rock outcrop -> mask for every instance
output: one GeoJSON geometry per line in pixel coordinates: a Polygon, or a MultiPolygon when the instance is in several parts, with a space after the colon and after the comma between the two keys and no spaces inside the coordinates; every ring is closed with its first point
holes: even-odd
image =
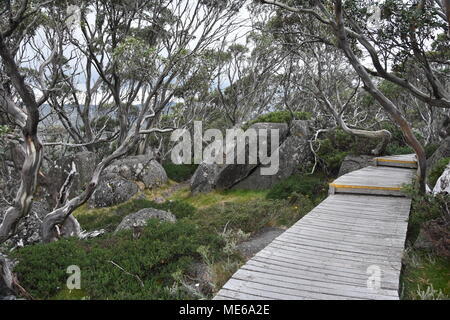
{"type": "Polygon", "coordinates": [[[117,174],[113,173],[105,173],[100,179],[100,181],[96,189],[89,200],[89,207],[99,208],[100,207],[107,207],[119,204],[127,201],[139,191],[138,185],[134,182],[126,179],[117,174]]]}
{"type": "Polygon", "coordinates": [[[247,177],[233,186],[233,189],[238,189],[259,190],[268,189],[280,181],[298,172],[301,172],[305,170],[311,162],[313,158],[309,143],[310,136],[309,121],[299,120],[293,120],[288,135],[281,143],[279,149],[279,168],[277,173],[273,175],[263,175],[260,169],[266,166],[261,165],[247,177]]]}
{"type": "Polygon", "coordinates": [[[76,165],[77,173],[74,178],[70,193],[70,197],[76,196],[80,192],[81,192],[90,181],[96,166],[99,161],[97,154],[93,152],[83,151],[57,160],[54,164],[47,164],[50,168],[43,168],[47,173],[48,171],[46,184],[52,185],[55,190],[48,190],[57,193],[65,181],[72,167],[72,162],[76,165]]]}
{"type": "Polygon", "coordinates": [[[172,222],[176,222],[176,217],[172,213],[152,208],[146,208],[134,213],[129,215],[124,218],[118,226],[114,232],[118,232],[122,230],[126,230],[131,229],[138,227],[145,227],[149,219],[158,219],[162,221],[172,222]]]}
{"type": "MultiPolygon", "coordinates": [[[[209,164],[201,163],[191,179],[191,190],[193,193],[210,191],[214,189],[224,190],[229,189],[265,189],[269,188],[281,180],[301,170],[309,164],[312,159],[312,155],[309,144],[310,133],[309,126],[309,121],[297,120],[293,120],[289,128],[286,123],[257,123],[249,127],[256,130],[263,129],[267,129],[269,138],[271,130],[279,130],[280,135],[278,151],[279,153],[279,168],[276,174],[270,175],[263,175],[260,170],[270,165],[264,165],[258,160],[258,164],[209,164]]],[[[271,150],[271,142],[268,138],[268,146],[267,150],[271,150]]]]}
{"type": "Polygon", "coordinates": [[[111,165],[106,168],[94,193],[89,201],[89,207],[106,207],[119,204],[127,201],[137,193],[141,189],[148,189],[159,186],[167,182],[167,175],[163,167],[155,160],[151,156],[142,155],[138,156],[132,156],[114,161],[111,165]]]}
{"type": "Polygon", "coordinates": [[[219,174],[222,169],[220,165],[214,164],[208,164],[202,163],[204,164],[199,165],[197,169],[192,176],[190,181],[191,191],[194,193],[204,192],[208,192],[212,191],[215,187],[215,180],[219,174]]]}
{"type": "Polygon", "coordinates": [[[150,156],[146,155],[141,155],[137,156],[132,156],[114,161],[105,171],[108,173],[113,173],[118,175],[125,179],[137,182],[142,182],[146,188],[150,188],[164,184],[168,180],[166,172],[160,163],[150,156]]]}
{"type": "MultiPolygon", "coordinates": [[[[31,208],[29,215],[21,219],[21,220],[16,230],[16,234],[7,240],[5,244],[11,247],[20,247],[40,242],[41,240],[41,236],[40,232],[43,218],[50,212],[50,209],[46,203],[42,202],[34,201],[31,208]]],[[[6,214],[7,206],[4,206],[0,208],[0,224],[6,214]]]]}

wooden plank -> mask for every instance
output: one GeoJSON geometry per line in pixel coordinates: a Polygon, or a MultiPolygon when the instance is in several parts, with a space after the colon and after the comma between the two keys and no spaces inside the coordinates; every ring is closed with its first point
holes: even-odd
{"type": "Polygon", "coordinates": [[[298,295],[302,293],[294,290],[283,290],[280,293],[280,289],[276,290],[271,286],[255,283],[248,281],[244,281],[232,278],[222,288],[233,291],[242,292],[246,294],[250,294],[256,296],[262,296],[267,298],[276,300],[280,299],[291,300],[306,300],[311,299],[306,295],[298,295]]]}
{"type": "MultiPolygon", "coordinates": [[[[344,205],[350,209],[358,209],[364,212],[370,212],[377,211],[381,214],[391,215],[394,213],[398,213],[407,214],[409,211],[411,202],[410,201],[412,199],[404,198],[400,198],[403,200],[409,200],[408,203],[399,203],[394,205],[386,204],[375,204],[368,202],[362,203],[364,202],[351,202],[350,200],[338,199],[334,199],[331,201],[325,201],[318,206],[319,209],[324,206],[335,205],[344,205]],[[402,212],[398,212],[399,209],[402,212]]],[[[354,195],[334,195],[336,196],[340,196],[344,197],[349,196],[356,196],[354,195]]]]}
{"type": "MultiPolygon", "coordinates": [[[[354,261],[365,261],[372,264],[380,264],[380,265],[388,263],[394,265],[397,261],[400,270],[401,264],[402,263],[392,256],[383,256],[351,252],[339,250],[327,249],[302,245],[298,245],[284,242],[282,241],[274,240],[270,245],[266,247],[268,253],[272,251],[278,244],[278,250],[295,250],[303,252],[307,254],[311,254],[311,252],[315,252],[317,256],[331,257],[329,259],[342,259],[354,261]]],[[[295,255],[292,252],[291,255],[295,255]]]]}
{"type": "MultiPolygon", "coordinates": [[[[317,252],[318,256],[320,254],[325,256],[331,254],[331,257],[339,256],[358,261],[369,261],[376,262],[395,261],[393,255],[382,255],[370,252],[360,252],[345,250],[341,248],[334,248],[331,246],[319,246],[304,242],[296,242],[298,243],[289,242],[283,239],[275,239],[270,245],[278,246],[280,248],[284,248],[287,250],[302,250],[308,252],[317,252]]],[[[397,257],[400,255],[396,255],[397,257]]]]}
{"type": "MultiPolygon", "coordinates": [[[[346,272],[348,269],[330,268],[318,268],[312,264],[304,264],[304,260],[295,260],[287,261],[283,258],[267,258],[259,255],[256,259],[252,259],[240,269],[252,270],[256,270],[261,272],[265,272],[270,270],[280,272],[280,274],[295,274],[299,277],[313,281],[321,281],[337,283],[341,283],[349,285],[361,286],[366,287],[368,278],[367,271],[367,267],[372,266],[369,265],[362,271],[358,273],[354,272],[346,272]]],[[[380,266],[380,270],[382,270],[381,287],[396,290],[398,289],[398,273],[392,271],[386,268],[380,266]]]]}
{"type": "Polygon", "coordinates": [[[295,234],[315,236],[316,235],[321,238],[330,239],[335,239],[337,238],[343,240],[343,241],[356,242],[379,244],[383,245],[388,243],[385,241],[393,241],[401,243],[404,239],[404,236],[399,234],[397,231],[398,228],[392,229],[394,231],[389,234],[385,235],[379,235],[378,233],[370,234],[366,234],[347,232],[342,232],[342,230],[321,230],[316,228],[312,229],[306,224],[300,224],[292,227],[284,233],[291,234],[295,234]]]}
{"type": "Polygon", "coordinates": [[[330,299],[335,300],[356,300],[357,298],[327,294],[310,292],[294,287],[290,284],[282,283],[275,283],[271,281],[266,281],[257,278],[253,280],[233,278],[223,286],[224,288],[237,291],[248,293],[255,295],[259,294],[277,299],[302,300],[330,299]]]}
{"type": "Polygon", "coordinates": [[[333,227],[308,224],[303,224],[301,225],[295,225],[290,228],[293,230],[299,229],[300,230],[308,230],[314,232],[324,232],[337,233],[341,233],[345,232],[349,235],[353,235],[356,237],[362,237],[385,238],[404,239],[404,237],[396,227],[395,232],[387,233],[381,233],[380,231],[387,231],[382,229],[379,231],[370,230],[372,229],[367,229],[359,230],[351,228],[345,227],[339,228],[339,226],[333,225],[333,227]]]}
{"type": "MultiPolygon", "coordinates": [[[[305,267],[313,267],[313,269],[318,271],[323,270],[332,271],[336,274],[344,274],[348,277],[353,278],[363,278],[367,279],[367,268],[375,264],[383,270],[388,278],[391,274],[395,274],[401,270],[401,264],[394,265],[388,262],[382,261],[384,262],[377,261],[376,263],[362,259],[358,260],[337,256],[332,257],[332,258],[320,255],[314,255],[313,252],[306,253],[300,252],[293,252],[285,248],[280,248],[277,250],[273,250],[277,247],[272,247],[267,250],[263,250],[253,257],[254,259],[249,260],[248,265],[255,261],[265,261],[267,260],[283,264],[283,263],[290,267],[298,267],[301,269],[305,267]]],[[[391,280],[395,280],[393,277],[391,280]]]]}
{"type": "Polygon", "coordinates": [[[344,202],[351,206],[353,205],[356,206],[360,204],[366,204],[370,205],[383,207],[384,206],[388,207],[395,206],[409,206],[412,200],[407,198],[402,199],[385,197],[375,197],[364,195],[336,195],[327,198],[321,203],[338,202],[344,202]]]}
{"type": "MultiPolygon", "coordinates": [[[[360,218],[350,219],[349,217],[341,216],[340,214],[324,213],[322,215],[320,211],[316,211],[312,217],[309,217],[308,221],[328,221],[334,223],[350,225],[357,226],[363,225],[363,224],[368,222],[367,219],[360,218]]],[[[391,224],[374,221],[370,227],[374,229],[378,227],[383,229],[384,226],[388,227],[391,226],[395,226],[398,224],[391,224]]],[[[399,224],[406,223],[406,221],[398,221],[399,224]]]]}
{"type": "Polygon", "coordinates": [[[350,252],[355,252],[365,254],[365,253],[375,255],[386,257],[395,254],[391,251],[394,251],[399,248],[393,246],[386,248],[386,246],[371,245],[363,244],[359,245],[351,243],[346,242],[342,242],[335,240],[322,241],[322,239],[317,239],[301,236],[295,236],[283,234],[279,239],[287,243],[300,244],[312,246],[316,247],[329,248],[333,248],[337,250],[345,251],[350,252]],[[391,248],[391,250],[387,249],[391,248]]]}
{"type": "Polygon", "coordinates": [[[392,297],[394,299],[398,299],[398,293],[392,290],[384,289],[372,290],[367,287],[367,282],[362,282],[362,286],[357,286],[340,283],[334,283],[325,281],[304,279],[298,276],[298,273],[285,272],[284,274],[277,272],[270,272],[269,269],[260,269],[266,272],[253,271],[241,269],[233,276],[236,279],[252,281],[268,284],[275,286],[279,285],[285,287],[296,289],[307,292],[313,297],[321,298],[323,294],[356,298],[376,299],[380,295],[392,297]]]}
{"type": "Polygon", "coordinates": [[[218,293],[214,299],[217,300],[266,300],[270,300],[272,299],[268,298],[261,296],[249,294],[241,292],[234,291],[222,288],[218,293]]]}
{"type": "Polygon", "coordinates": [[[323,203],[333,202],[344,201],[350,206],[356,206],[362,204],[367,204],[375,206],[379,205],[381,209],[383,207],[388,207],[397,205],[400,206],[409,206],[412,200],[408,198],[397,199],[399,198],[381,197],[374,197],[366,195],[334,195],[336,196],[331,196],[324,200],[323,203]]]}
{"type": "Polygon", "coordinates": [[[347,214],[351,216],[358,216],[362,218],[373,219],[383,221],[396,221],[404,219],[408,215],[406,215],[409,210],[405,210],[404,208],[396,208],[397,212],[380,212],[380,210],[372,210],[365,208],[346,207],[342,204],[338,204],[334,205],[330,204],[326,204],[319,207],[315,208],[313,212],[321,212],[326,214],[327,212],[334,213],[347,214]]]}
{"type": "Polygon", "coordinates": [[[302,237],[326,241],[341,241],[350,244],[358,244],[365,245],[382,246],[380,247],[386,246],[400,248],[402,251],[404,247],[404,239],[400,238],[388,237],[370,237],[345,233],[339,232],[332,232],[330,231],[326,232],[314,230],[313,231],[306,228],[302,228],[299,226],[294,229],[292,228],[285,232],[285,234],[290,235],[301,235],[302,237]]]}

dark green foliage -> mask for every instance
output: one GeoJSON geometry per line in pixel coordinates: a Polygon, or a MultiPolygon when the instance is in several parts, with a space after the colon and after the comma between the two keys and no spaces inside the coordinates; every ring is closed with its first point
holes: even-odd
{"type": "Polygon", "coordinates": [[[405,188],[405,190],[412,198],[412,204],[410,217],[409,221],[408,232],[408,239],[411,243],[415,241],[422,225],[426,222],[442,217],[446,211],[446,209],[450,204],[450,196],[445,194],[437,195],[424,194],[420,194],[417,190],[410,187],[405,188]]]}
{"type": "Polygon", "coordinates": [[[386,155],[396,155],[409,154],[414,153],[414,150],[409,146],[400,146],[396,144],[389,144],[386,149],[386,155]]]}
{"type": "Polygon", "coordinates": [[[161,204],[154,203],[154,207],[162,210],[169,211],[175,215],[177,219],[179,219],[192,216],[197,210],[195,207],[183,201],[177,200],[171,200],[165,202],[161,204]]]}
{"type": "Polygon", "coordinates": [[[192,215],[196,209],[191,205],[182,201],[177,200],[171,201],[167,201],[163,203],[158,203],[145,199],[134,199],[130,201],[111,208],[107,208],[95,210],[90,210],[76,215],[79,222],[82,227],[87,230],[92,230],[102,228],[106,229],[108,231],[113,231],[127,214],[131,214],[145,208],[152,208],[169,211],[175,215],[178,219],[192,215]]]}
{"type": "Polygon", "coordinates": [[[410,300],[423,299],[436,299],[436,292],[440,292],[443,296],[438,298],[447,300],[450,296],[450,284],[448,280],[450,272],[450,260],[424,252],[417,250],[409,254],[414,256],[414,263],[406,263],[404,270],[401,276],[402,288],[403,295],[402,299],[410,300]],[[429,297],[419,296],[418,291],[424,292],[431,286],[435,291],[435,295],[427,295],[429,297]]]}
{"type": "Polygon", "coordinates": [[[385,153],[388,155],[394,155],[407,154],[414,153],[413,149],[407,145],[404,139],[403,134],[399,127],[392,123],[386,122],[382,124],[382,129],[388,130],[391,134],[391,140],[386,149],[385,153]]]}
{"type": "Polygon", "coordinates": [[[182,182],[188,180],[193,174],[199,165],[195,164],[182,164],[178,165],[171,163],[165,163],[163,166],[167,174],[168,178],[177,182],[182,182]]]}
{"type": "MultiPolygon", "coordinates": [[[[322,162],[320,164],[325,171],[331,175],[337,175],[338,172],[344,158],[348,155],[371,155],[372,151],[381,141],[362,137],[357,137],[346,133],[341,129],[337,129],[333,131],[326,133],[323,138],[319,140],[320,148],[317,153],[322,162]]],[[[384,122],[380,129],[385,129],[391,132],[392,136],[391,140],[387,146],[384,155],[394,155],[414,153],[414,150],[406,144],[401,131],[395,124],[384,122]]],[[[436,146],[434,145],[430,145],[427,152],[432,153],[436,146]]],[[[423,141],[422,137],[417,134],[418,141],[423,141]]]]}
{"type": "MultiPolygon", "coordinates": [[[[450,196],[445,194],[437,195],[433,196],[428,194],[422,195],[416,190],[409,187],[406,190],[412,198],[412,204],[408,228],[407,239],[409,246],[407,253],[404,259],[404,267],[401,275],[402,299],[428,299],[437,298],[439,291],[443,296],[439,298],[448,298],[450,294],[450,284],[448,280],[450,272],[450,261],[443,253],[442,248],[435,247],[431,250],[422,250],[412,247],[418,237],[420,230],[426,230],[430,231],[430,224],[439,220],[444,221],[446,213],[450,205],[450,196]],[[430,294],[424,295],[427,290],[430,290],[430,294]]],[[[448,235],[448,230],[441,235],[435,232],[443,232],[435,229],[433,236],[438,239],[445,239],[448,235]]]]}
{"type": "Polygon", "coordinates": [[[431,143],[425,146],[426,157],[428,158],[432,156],[435,151],[439,148],[439,144],[437,143],[431,143]]]}
{"type": "Polygon", "coordinates": [[[315,197],[326,192],[326,181],[322,175],[309,175],[305,174],[303,175],[294,175],[278,183],[269,191],[267,195],[267,199],[288,199],[294,192],[300,194],[307,195],[313,197],[315,197]]]}
{"type": "Polygon", "coordinates": [[[180,270],[186,270],[193,261],[200,259],[197,249],[201,246],[209,246],[212,252],[220,252],[220,248],[223,244],[217,235],[213,233],[202,232],[199,227],[187,221],[179,221],[173,224],[150,220],[139,238],[135,239],[129,231],[124,231],[114,236],[110,235],[100,238],[88,240],[67,239],[48,244],[42,244],[25,247],[14,252],[14,257],[19,259],[20,263],[15,269],[22,285],[36,298],[45,299],[62,297],[66,298],[66,282],[69,275],[65,272],[70,265],[78,265],[81,270],[81,289],[86,297],[92,299],[179,299],[194,298],[182,290],[169,291],[174,281],[172,274],[180,270]],[[126,272],[114,265],[111,261],[123,268],[126,272]],[[143,288],[137,277],[143,281],[143,288]]]}
{"type": "Polygon", "coordinates": [[[447,158],[443,158],[438,161],[433,167],[434,168],[430,168],[430,172],[428,178],[428,184],[432,189],[435,185],[437,181],[444,171],[446,167],[449,163],[450,162],[450,158],[448,156],[447,158]]]}
{"type": "Polygon", "coordinates": [[[321,165],[324,170],[333,176],[337,174],[344,158],[349,154],[357,155],[366,154],[370,154],[372,149],[376,148],[378,141],[371,139],[358,137],[345,133],[342,129],[339,129],[329,132],[319,141],[320,145],[320,148],[317,153],[319,157],[322,161],[321,165]]]}
{"type": "Polygon", "coordinates": [[[294,119],[297,120],[310,120],[312,115],[308,112],[294,112],[293,115],[288,111],[275,111],[260,116],[253,120],[246,123],[243,129],[247,129],[252,125],[256,123],[266,122],[273,123],[288,123],[294,119]]]}

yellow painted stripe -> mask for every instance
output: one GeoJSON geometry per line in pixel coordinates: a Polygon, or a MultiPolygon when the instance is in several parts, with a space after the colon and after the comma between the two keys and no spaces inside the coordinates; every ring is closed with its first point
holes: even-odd
{"type": "Polygon", "coordinates": [[[397,187],[386,187],[368,186],[364,186],[346,185],[341,185],[332,183],[329,185],[336,188],[340,188],[359,189],[365,189],[382,190],[397,191],[401,191],[401,188],[397,187]]]}
{"type": "Polygon", "coordinates": [[[417,164],[417,161],[411,161],[401,160],[389,159],[377,158],[377,161],[386,162],[402,163],[409,164],[417,164]]]}

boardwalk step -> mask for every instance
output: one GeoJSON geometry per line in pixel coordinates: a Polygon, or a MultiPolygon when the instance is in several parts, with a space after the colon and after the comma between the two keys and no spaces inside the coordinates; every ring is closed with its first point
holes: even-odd
{"type": "Polygon", "coordinates": [[[374,159],[375,165],[376,166],[400,167],[403,168],[417,168],[417,162],[415,154],[409,154],[405,155],[393,156],[388,156],[378,157],[374,159]]]}
{"type": "Polygon", "coordinates": [[[340,193],[363,194],[373,195],[396,196],[406,196],[402,191],[403,186],[411,183],[414,177],[415,173],[414,169],[394,167],[376,166],[369,166],[346,174],[338,178],[330,184],[329,194],[340,193]]]}

